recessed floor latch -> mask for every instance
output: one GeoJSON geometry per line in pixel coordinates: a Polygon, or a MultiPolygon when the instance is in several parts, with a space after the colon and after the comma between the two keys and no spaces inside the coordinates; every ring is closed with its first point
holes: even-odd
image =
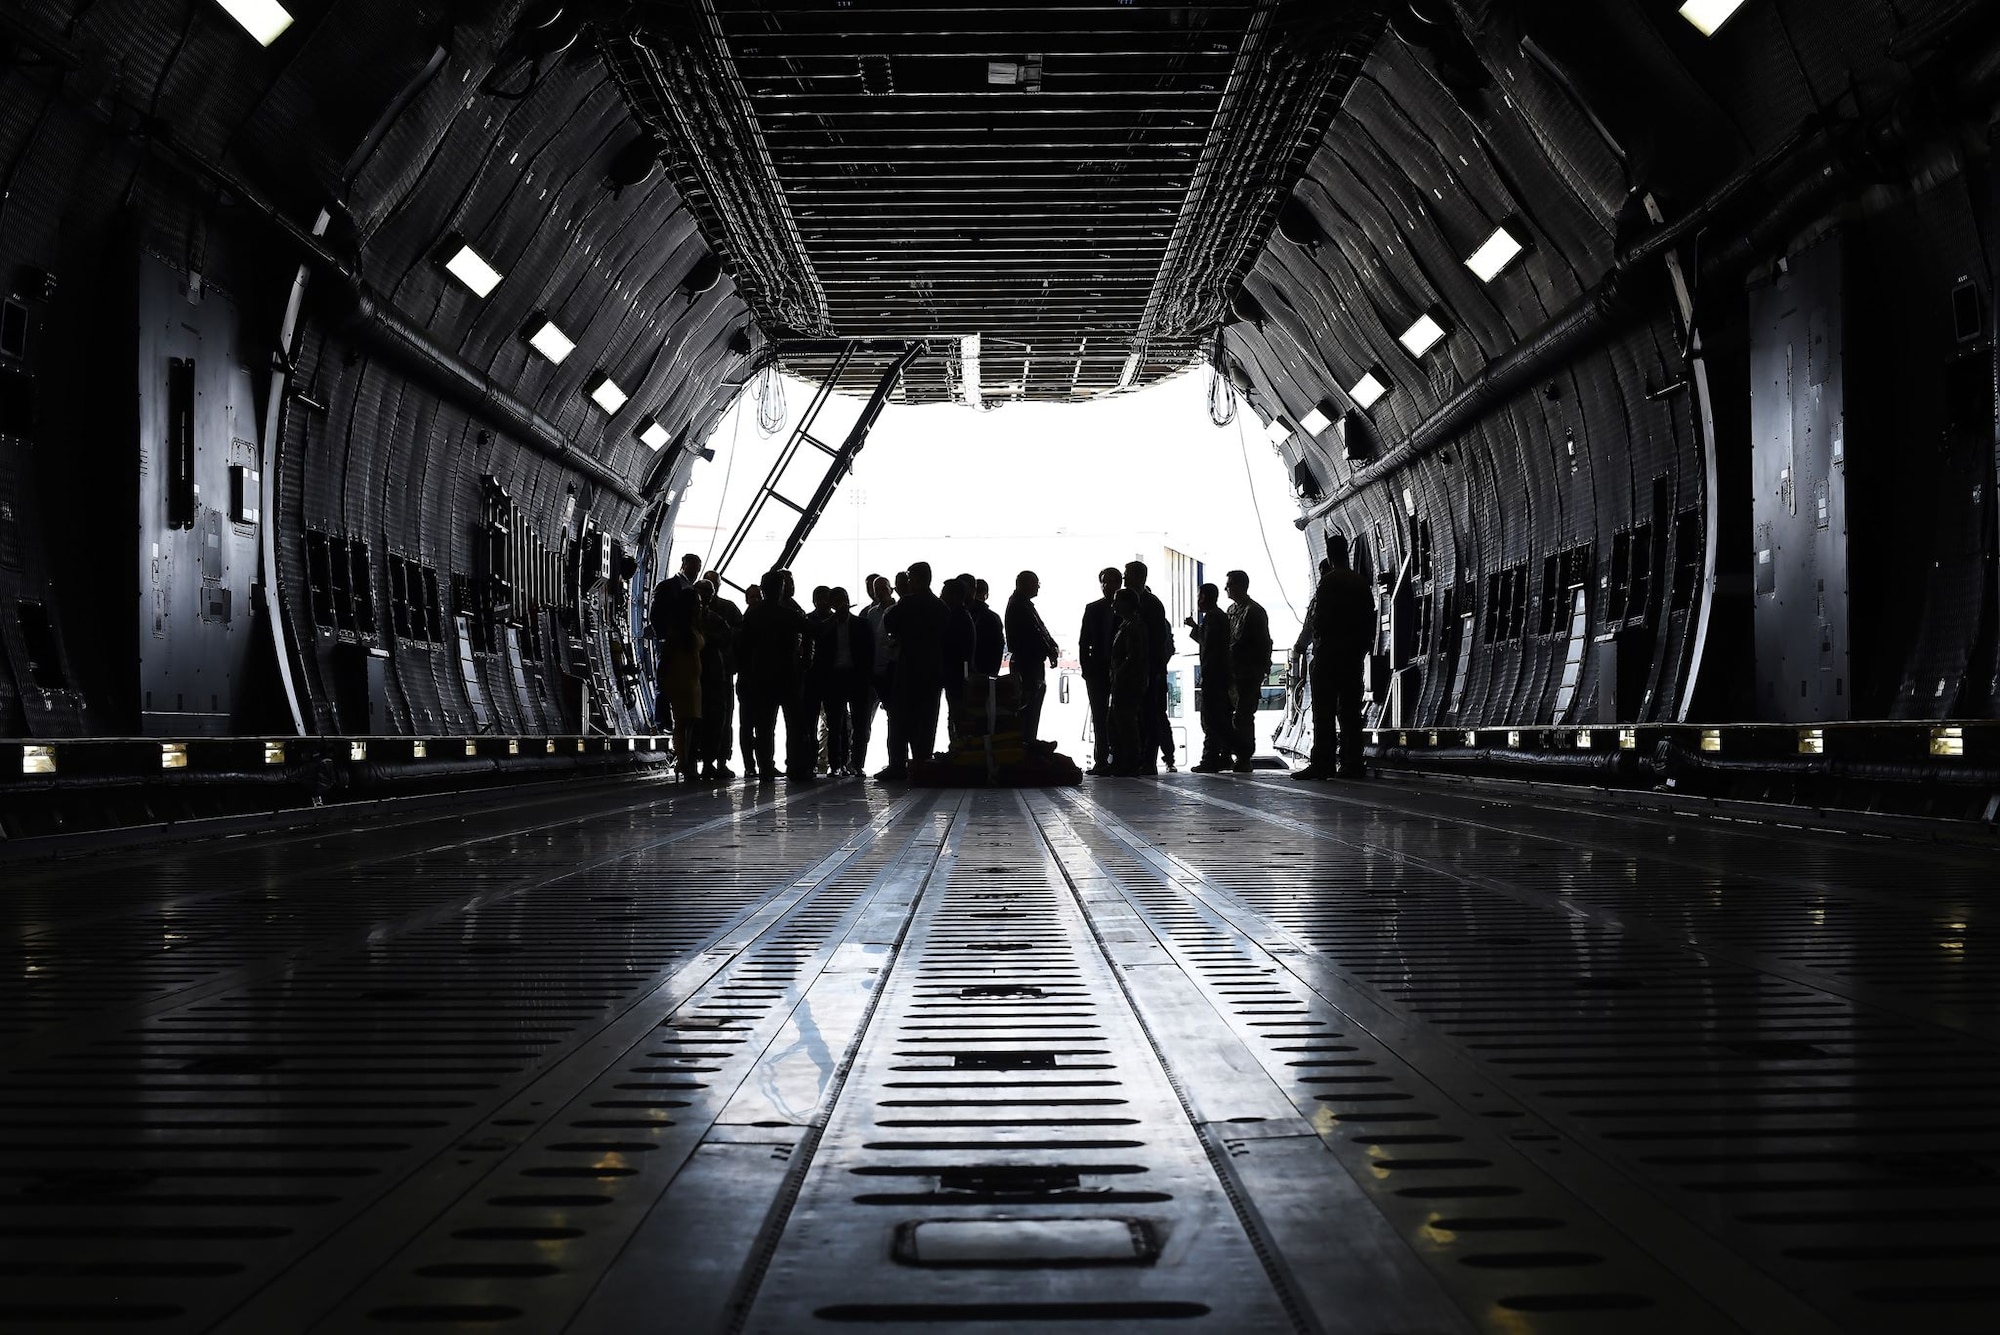
{"type": "Polygon", "coordinates": [[[1130,1218],[1069,1218],[1065,1219],[945,1219],[903,1223],[897,1229],[893,1256],[902,1264],[938,1267],[1065,1267],[1152,1264],[1160,1252],[1150,1223],[1130,1218]]]}

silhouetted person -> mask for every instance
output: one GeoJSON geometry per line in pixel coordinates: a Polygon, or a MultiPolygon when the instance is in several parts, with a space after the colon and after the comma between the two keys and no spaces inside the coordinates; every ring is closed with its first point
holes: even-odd
{"type": "Polygon", "coordinates": [[[761,597],[746,609],[737,642],[742,700],[751,733],[751,750],[746,752],[746,766],[753,756],[757,775],[764,783],[774,780],[778,772],[775,750],[777,720],[781,710],[796,710],[801,693],[800,641],[804,628],[803,614],[785,592],[790,577],[783,569],[767,572],[760,581],[761,597]]]}
{"type": "Polygon", "coordinates": [[[1098,574],[1103,597],[1086,605],[1079,634],[1078,651],[1080,670],[1087,692],[1093,734],[1094,762],[1092,774],[1107,773],[1112,763],[1114,728],[1111,711],[1112,640],[1119,619],[1112,602],[1122,586],[1122,574],[1116,567],[1106,567],[1098,574]]]}
{"type": "MultiPolygon", "coordinates": [[[[750,711],[747,703],[746,688],[749,680],[741,643],[741,621],[738,630],[739,643],[737,647],[738,675],[736,688],[739,744],[744,763],[744,775],[747,780],[759,778],[759,764],[754,746],[750,711]]],[[[744,614],[761,603],[762,590],[759,585],[753,584],[744,589],[745,603],[744,614]]]]}
{"type": "Polygon", "coordinates": [[[1296,780],[1362,776],[1361,700],[1364,658],[1374,637],[1376,611],[1373,598],[1366,582],[1348,568],[1347,540],[1340,534],[1330,534],[1327,541],[1326,567],[1314,596],[1304,637],[1311,644],[1310,681],[1314,727],[1313,747],[1308,766],[1292,775],[1296,780]]]}
{"type": "Polygon", "coordinates": [[[1024,741],[1036,740],[1046,689],[1046,669],[1058,665],[1059,648],[1032,602],[1040,590],[1039,578],[1034,571],[1022,571],[1017,577],[1015,590],[1008,600],[1005,622],[1010,672],[1019,682],[1020,727],[1024,741]]]}
{"type": "Polygon", "coordinates": [[[889,700],[894,650],[883,624],[884,616],[893,604],[889,582],[879,574],[870,574],[865,587],[871,601],[858,614],[868,623],[872,643],[873,665],[865,714],[857,717],[851,765],[857,774],[864,769],[877,708],[886,710],[889,700]]]}
{"type": "Polygon", "coordinates": [[[965,684],[971,670],[976,640],[975,626],[966,605],[968,591],[964,583],[955,578],[946,582],[939,595],[946,611],[943,633],[943,676],[948,737],[956,738],[964,704],[965,684]]]}
{"type": "Polygon", "coordinates": [[[1139,592],[1128,587],[1118,590],[1112,600],[1116,620],[1111,651],[1110,704],[1114,734],[1112,774],[1122,777],[1156,774],[1152,750],[1144,737],[1144,718],[1150,704],[1150,637],[1139,592]]]}
{"type": "Polygon", "coordinates": [[[1248,573],[1234,569],[1226,575],[1224,589],[1230,601],[1228,615],[1231,627],[1231,674],[1234,705],[1232,752],[1235,772],[1250,772],[1257,747],[1256,722],[1264,681],[1268,678],[1273,644],[1266,610],[1248,596],[1248,573]]]}
{"type": "Polygon", "coordinates": [[[858,734],[865,746],[868,725],[866,715],[873,672],[873,639],[868,621],[851,613],[847,590],[837,586],[830,591],[828,616],[818,625],[814,638],[812,695],[822,702],[828,728],[828,771],[835,776],[856,773],[861,762],[853,741],[858,734]]]}
{"type": "Polygon", "coordinates": [[[1233,748],[1234,705],[1232,692],[1233,670],[1229,619],[1219,606],[1219,591],[1213,583],[1200,584],[1196,614],[1186,622],[1198,651],[1198,678],[1196,687],[1203,741],[1200,762],[1190,767],[1194,772],[1215,773],[1229,769],[1233,748]]]}
{"type": "Polygon", "coordinates": [[[692,553],[687,553],[680,559],[678,571],[655,587],[656,598],[661,587],[670,587],[677,590],[688,590],[701,573],[702,561],[699,555],[692,553]]]}
{"type": "Polygon", "coordinates": [[[1168,691],[1168,665],[1173,653],[1173,633],[1163,605],[1147,586],[1148,568],[1143,561],[1133,560],[1124,567],[1124,585],[1133,592],[1139,603],[1141,619],[1147,634],[1149,662],[1149,702],[1144,713],[1141,744],[1146,750],[1144,765],[1147,772],[1152,772],[1156,752],[1170,770],[1174,769],[1174,746],[1171,725],[1167,715],[1168,691]]]}
{"type": "Polygon", "coordinates": [[[704,638],[700,626],[702,610],[693,580],[684,585],[668,589],[669,615],[661,640],[658,679],[660,694],[669,702],[672,712],[677,773],[686,781],[696,778],[705,735],[702,726],[702,687],[704,638]]]}
{"type": "Polygon", "coordinates": [[[988,602],[990,587],[986,579],[973,580],[972,594],[966,608],[974,621],[975,639],[972,673],[978,676],[992,677],[999,675],[1003,658],[1006,652],[1007,635],[1000,615],[992,610],[988,602]]]}
{"type": "Polygon", "coordinates": [[[696,601],[682,596],[692,593],[692,584],[701,572],[702,560],[697,554],[687,553],[681,559],[678,572],[658,582],[650,596],[648,608],[648,630],[656,645],[656,678],[660,679],[658,706],[660,728],[675,732],[677,752],[684,749],[679,738],[684,726],[674,716],[674,694],[665,683],[669,640],[684,647],[680,650],[685,656],[686,632],[699,614],[696,601]]]}
{"type": "Polygon", "coordinates": [[[897,647],[893,681],[888,766],[875,777],[890,781],[906,780],[911,754],[926,761],[933,756],[940,696],[945,680],[944,640],[947,610],[931,589],[932,571],[926,562],[913,563],[907,573],[906,594],[885,613],[883,625],[897,647]]]}
{"type": "Polygon", "coordinates": [[[1292,651],[1294,658],[1303,659],[1312,643],[1316,611],[1323,582],[1332,565],[1329,558],[1323,557],[1318,566],[1318,574],[1301,626],[1300,632],[1292,651]]]}
{"type": "Polygon", "coordinates": [[[697,581],[696,590],[703,600],[702,744],[703,778],[722,782],[735,776],[727,764],[730,754],[734,704],[733,680],[737,665],[735,643],[743,613],[720,592],[719,582],[711,572],[697,581]]]}
{"type": "MultiPolygon", "coordinates": [[[[811,730],[814,741],[814,771],[823,765],[826,751],[827,733],[825,702],[818,693],[818,677],[808,670],[805,676],[803,704],[812,719],[811,730]]],[[[822,585],[812,589],[810,610],[806,612],[807,634],[805,659],[810,660],[818,629],[830,614],[830,587],[822,585]]]]}
{"type": "Polygon", "coordinates": [[[813,625],[795,599],[795,582],[789,570],[783,570],[782,603],[789,608],[797,629],[795,666],[793,670],[794,685],[790,697],[783,706],[787,734],[785,776],[790,784],[814,783],[819,751],[819,711],[817,702],[807,696],[806,683],[812,679],[813,625]]]}

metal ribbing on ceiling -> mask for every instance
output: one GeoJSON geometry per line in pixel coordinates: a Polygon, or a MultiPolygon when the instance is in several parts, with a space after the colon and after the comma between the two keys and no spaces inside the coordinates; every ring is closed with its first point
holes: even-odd
{"type": "MultiPolygon", "coordinates": [[[[639,117],[667,138],[687,195],[762,321],[775,332],[892,339],[980,334],[1003,353],[988,358],[981,398],[1069,398],[1146,384],[1199,360],[1203,331],[1213,325],[1381,22],[1378,5],[1255,0],[1177,8],[997,5],[970,14],[941,7],[872,12],[703,1],[641,8],[632,34],[606,40],[614,71],[639,117]],[[823,294],[822,309],[794,297],[805,290],[823,294]]],[[[908,378],[905,399],[926,402],[967,393],[961,367],[943,358],[908,378]]],[[[787,364],[809,375],[824,368],[808,354],[787,364]]]]}

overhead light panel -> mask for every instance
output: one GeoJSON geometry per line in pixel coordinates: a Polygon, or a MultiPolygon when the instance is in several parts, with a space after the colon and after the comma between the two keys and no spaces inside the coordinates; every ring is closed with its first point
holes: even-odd
{"type": "Polygon", "coordinates": [[[1705,36],[1712,36],[1743,4],[1744,0],[1689,0],[1679,7],[1679,14],[1705,36]]]}
{"type": "Polygon", "coordinates": [[[1398,339],[1413,357],[1421,357],[1443,339],[1446,332],[1443,326],[1429,313],[1420,316],[1398,339]]]}
{"type": "Polygon", "coordinates": [[[1482,282],[1492,282],[1524,249],[1524,243],[1503,223],[1466,259],[1466,264],[1482,282]]]}
{"type": "Polygon", "coordinates": [[[445,261],[445,268],[478,297],[487,297],[504,276],[468,245],[459,243],[445,261]]]}
{"type": "Polygon", "coordinates": [[[550,320],[544,317],[538,317],[531,323],[527,341],[534,349],[553,364],[559,365],[574,351],[576,344],[550,320]]]}
{"type": "Polygon", "coordinates": [[[1292,427],[1281,417],[1273,419],[1266,429],[1266,436],[1268,441],[1275,444],[1283,442],[1288,439],[1292,432],[1292,427]]]}
{"type": "Polygon", "coordinates": [[[608,414],[615,414],[628,400],[629,396],[607,375],[602,375],[592,385],[588,392],[592,401],[608,414]]]}
{"type": "Polygon", "coordinates": [[[1388,392],[1389,385],[1373,368],[1362,374],[1349,391],[1350,396],[1358,407],[1364,411],[1368,410],[1388,392]]]}
{"type": "Polygon", "coordinates": [[[263,46],[268,46],[287,30],[293,22],[293,16],[275,0],[219,0],[220,6],[263,46]]]}
{"type": "Polygon", "coordinates": [[[670,440],[670,432],[656,420],[647,419],[638,434],[639,439],[650,449],[657,452],[670,440]]]}
{"type": "Polygon", "coordinates": [[[1331,424],[1331,419],[1319,406],[1315,406],[1299,419],[1301,428],[1310,434],[1317,436],[1331,424]]]}

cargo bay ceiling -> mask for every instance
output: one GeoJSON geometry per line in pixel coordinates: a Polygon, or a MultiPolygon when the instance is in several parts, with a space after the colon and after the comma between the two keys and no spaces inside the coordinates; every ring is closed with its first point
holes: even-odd
{"type": "MultiPolygon", "coordinates": [[[[602,36],[602,50],[637,117],[659,137],[681,187],[766,330],[787,341],[788,368],[822,375],[831,358],[797,339],[948,340],[942,357],[917,362],[903,378],[907,402],[1069,399],[1147,385],[1194,362],[1382,24],[1381,5],[1360,0],[1242,0],[1214,5],[841,3],[640,2],[602,36]]],[[[894,354],[885,348],[859,364],[881,366],[894,354]]]]}

